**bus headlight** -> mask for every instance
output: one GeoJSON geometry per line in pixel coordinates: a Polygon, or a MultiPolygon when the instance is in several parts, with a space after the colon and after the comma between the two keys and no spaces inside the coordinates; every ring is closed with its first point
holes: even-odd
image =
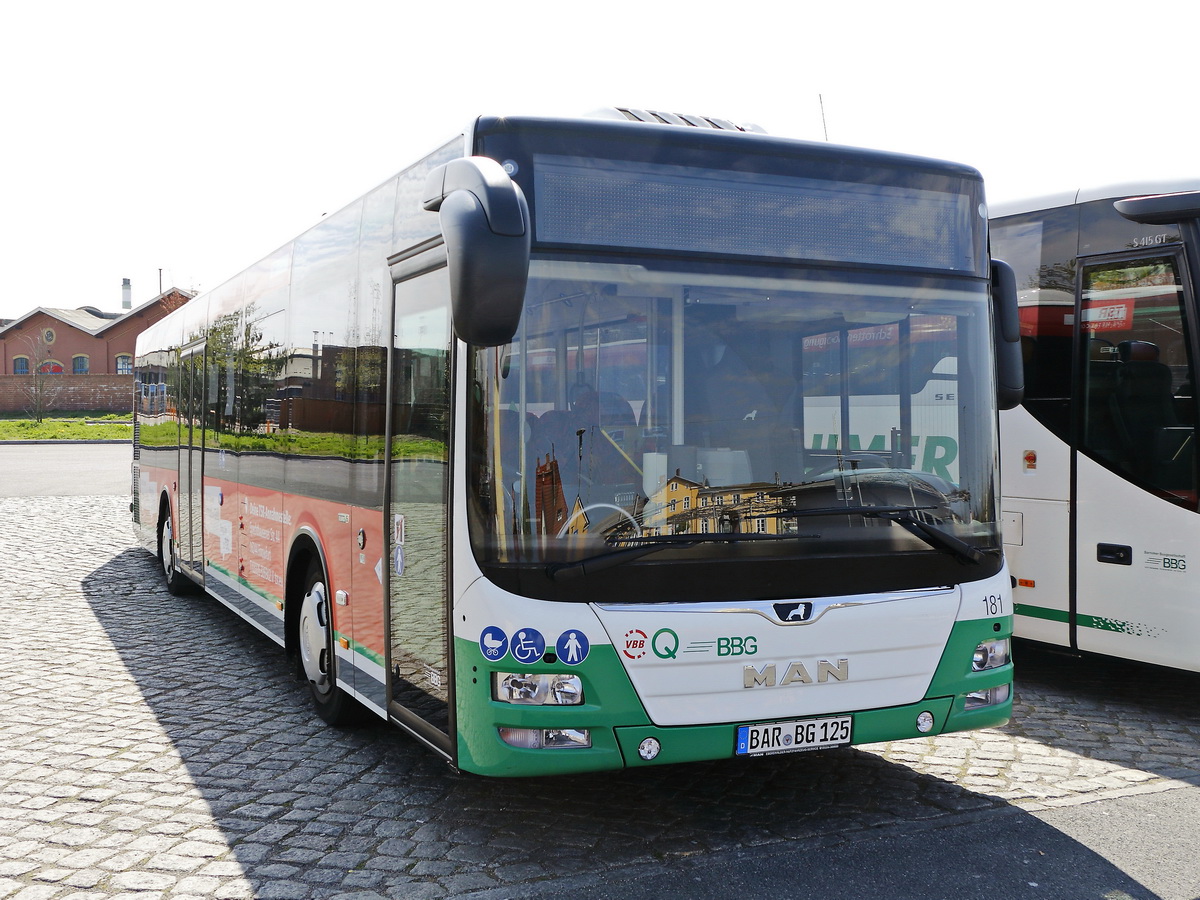
{"type": "Polygon", "coordinates": [[[522,705],[578,705],[583,703],[583,693],[581,679],[575,675],[551,673],[522,674],[493,672],[493,696],[497,701],[522,705]]]}
{"type": "Polygon", "coordinates": [[[973,671],[980,671],[1000,667],[1007,664],[1010,660],[1010,642],[1008,638],[988,641],[979,644],[974,652],[971,663],[973,671]]]}
{"type": "Polygon", "coordinates": [[[1005,684],[994,687],[967,693],[964,700],[964,710],[970,710],[1000,704],[1005,702],[1009,699],[1011,691],[1011,684],[1005,684]]]}
{"type": "Polygon", "coordinates": [[[498,731],[500,738],[510,746],[525,749],[554,749],[591,748],[590,731],[586,729],[537,729],[500,727],[498,731]]]}

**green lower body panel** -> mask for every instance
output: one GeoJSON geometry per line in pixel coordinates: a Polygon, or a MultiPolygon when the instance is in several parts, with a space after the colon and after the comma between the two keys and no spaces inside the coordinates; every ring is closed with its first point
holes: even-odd
{"type": "Polygon", "coordinates": [[[1008,664],[981,671],[974,671],[970,663],[975,649],[984,642],[1011,638],[1013,629],[1013,615],[989,619],[962,621],[955,624],[938,668],[927,692],[927,697],[950,696],[953,700],[946,722],[934,732],[941,733],[1001,726],[1010,720],[1012,713],[1013,664],[1010,657],[1008,664]],[[1004,686],[1009,688],[1006,701],[971,709],[966,708],[968,695],[1004,686]]]}
{"type": "Polygon", "coordinates": [[[615,725],[649,724],[648,718],[612,645],[593,646],[583,666],[573,667],[541,661],[525,666],[510,661],[498,663],[485,660],[477,643],[456,638],[456,700],[458,769],[493,776],[527,776],[561,774],[622,768],[626,763],[616,741],[615,725]],[[584,703],[576,706],[535,706],[508,704],[493,699],[493,674],[496,670],[524,674],[568,672],[581,678],[584,703]],[[592,746],[546,749],[523,749],[507,745],[501,738],[499,728],[588,730],[592,746]]]}
{"type": "MultiPolygon", "coordinates": [[[[627,766],[656,765],[712,759],[735,756],[737,724],[662,728],[652,726],[617,728],[618,743],[624,753],[627,766]],[[655,738],[661,747],[659,755],[649,763],[641,759],[637,749],[646,738],[655,738]]],[[[946,721],[952,698],[936,698],[908,706],[856,712],[852,714],[852,744],[858,744],[925,736],[916,727],[917,716],[924,711],[934,715],[935,726],[946,721]]],[[[825,715],[813,718],[829,718],[825,715]]]]}
{"type": "MultiPolygon", "coordinates": [[[[520,674],[569,672],[581,679],[585,703],[573,706],[542,706],[510,704],[493,699],[493,672],[513,669],[484,659],[476,643],[458,639],[456,672],[457,764],[461,770],[493,776],[539,776],[735,757],[737,726],[753,722],[731,722],[693,726],[658,727],[649,720],[612,646],[594,646],[584,664],[574,668],[542,661],[520,668],[520,674]],[[532,749],[511,746],[501,738],[500,729],[564,730],[587,731],[591,746],[532,749]],[[658,742],[658,753],[651,761],[643,760],[638,748],[649,737],[658,742]]],[[[972,671],[972,654],[981,642],[1011,637],[1012,616],[956,623],[924,699],[904,706],[843,712],[852,717],[851,742],[859,745],[1004,725],[1012,715],[1012,662],[981,672],[972,671]],[[968,696],[1008,685],[1009,690],[1001,701],[968,709],[968,696]]],[[[840,715],[832,712],[811,719],[840,715]]]]}

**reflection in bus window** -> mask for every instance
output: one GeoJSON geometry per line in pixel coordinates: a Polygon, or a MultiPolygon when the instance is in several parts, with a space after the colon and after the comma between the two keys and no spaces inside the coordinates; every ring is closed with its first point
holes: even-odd
{"type": "Polygon", "coordinates": [[[650,272],[635,266],[590,266],[536,263],[519,336],[507,347],[475,353],[472,390],[484,401],[474,408],[474,499],[487,514],[471,524],[491,531],[483,543],[501,559],[570,556],[580,537],[628,529],[644,535],[735,532],[788,533],[799,528],[789,509],[832,477],[853,471],[863,484],[884,478],[882,493],[912,503],[914,489],[961,499],[967,505],[935,514],[967,537],[987,540],[973,523],[987,520],[990,483],[959,483],[960,472],[986,471],[986,467],[960,465],[964,456],[990,446],[989,425],[961,411],[985,406],[991,375],[970,370],[971,351],[986,359],[987,319],[983,296],[934,287],[858,284],[825,294],[816,281],[802,284],[753,276],[712,280],[697,272],[650,272]]]}
{"type": "Polygon", "coordinates": [[[1172,257],[1160,257],[1085,266],[1082,285],[1081,330],[1086,339],[1087,355],[1082,381],[1083,448],[1150,485],[1183,498],[1195,497],[1191,367],[1187,323],[1181,303],[1182,285],[1172,257]]]}

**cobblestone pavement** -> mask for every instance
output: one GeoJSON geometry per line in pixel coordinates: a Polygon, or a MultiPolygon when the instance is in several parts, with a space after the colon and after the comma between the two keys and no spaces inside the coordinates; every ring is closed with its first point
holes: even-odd
{"type": "Polygon", "coordinates": [[[286,674],[282,651],[211,600],[166,595],[151,557],[133,548],[124,498],[89,498],[0,499],[0,611],[8,632],[0,670],[0,900],[109,897],[170,898],[446,897],[481,892],[519,897],[522,885],[549,878],[621,871],[708,853],[800,841],[833,841],[880,826],[934,821],[957,813],[1013,806],[1031,809],[1176,787],[1200,775],[1200,677],[1029,652],[1020,661],[1014,723],[1001,729],[840,751],[543,780],[488,780],[455,774],[404,734],[381,723],[345,732],[326,728],[310,712],[306,692],[286,674]]]}

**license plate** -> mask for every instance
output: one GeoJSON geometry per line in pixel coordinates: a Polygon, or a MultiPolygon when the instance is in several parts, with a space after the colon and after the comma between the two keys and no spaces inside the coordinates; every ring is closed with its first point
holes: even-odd
{"type": "Polygon", "coordinates": [[[752,756],[843,747],[851,744],[852,716],[841,716],[829,718],[800,720],[788,722],[738,726],[736,738],[736,755],[752,756]]]}

